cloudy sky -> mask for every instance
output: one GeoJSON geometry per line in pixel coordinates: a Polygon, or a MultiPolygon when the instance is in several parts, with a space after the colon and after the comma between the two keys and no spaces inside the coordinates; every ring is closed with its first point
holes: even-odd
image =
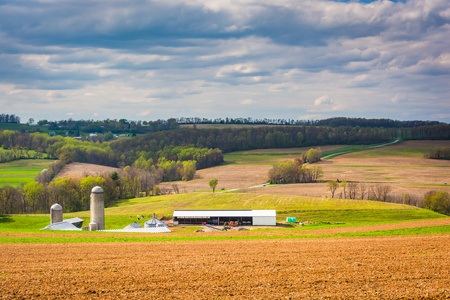
{"type": "Polygon", "coordinates": [[[174,117],[237,117],[303,119],[320,119],[339,116],[352,117],[433,120],[450,122],[450,0],[366,1],[284,0],[64,0],[0,0],[0,112],[17,114],[24,122],[29,118],[54,120],[69,119],[106,119],[153,120],[174,117]]]}

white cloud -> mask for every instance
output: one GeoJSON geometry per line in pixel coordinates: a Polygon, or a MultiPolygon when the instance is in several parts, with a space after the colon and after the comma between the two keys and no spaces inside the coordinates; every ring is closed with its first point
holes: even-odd
{"type": "Polygon", "coordinates": [[[318,98],[314,101],[314,105],[316,106],[323,105],[333,105],[334,103],[334,101],[327,96],[329,95],[325,95],[318,98]]]}
{"type": "Polygon", "coordinates": [[[237,76],[243,76],[241,75],[247,76],[251,76],[251,74],[254,74],[260,71],[254,66],[250,64],[237,64],[235,65],[230,65],[224,66],[220,68],[216,75],[216,77],[237,76]]]}
{"type": "Polygon", "coordinates": [[[242,100],[240,103],[243,105],[248,105],[255,104],[258,102],[252,99],[244,99],[246,100],[242,100]]]}
{"type": "Polygon", "coordinates": [[[391,100],[392,102],[397,104],[398,103],[403,103],[407,101],[407,99],[405,95],[402,95],[398,94],[391,98],[391,100]]]}
{"type": "Polygon", "coordinates": [[[149,110],[143,111],[135,115],[141,117],[148,116],[150,113],[150,111],[149,110]]]}

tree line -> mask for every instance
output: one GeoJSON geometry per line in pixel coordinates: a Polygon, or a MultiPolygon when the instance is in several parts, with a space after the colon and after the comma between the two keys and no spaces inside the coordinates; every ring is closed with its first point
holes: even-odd
{"type": "Polygon", "coordinates": [[[296,127],[283,126],[281,127],[268,127],[246,128],[233,129],[229,128],[223,129],[204,129],[200,130],[183,128],[171,131],[150,133],[130,139],[118,141],[111,144],[112,149],[122,152],[157,151],[168,145],[175,146],[190,146],[198,148],[218,148],[225,152],[271,148],[286,148],[312,146],[318,146],[330,144],[338,145],[343,144],[347,145],[381,143],[394,140],[398,135],[398,129],[347,127],[339,127],[335,128],[327,127],[318,127],[310,126],[296,127]]]}
{"type": "MultiPolygon", "coordinates": [[[[65,163],[78,162],[97,164],[115,167],[120,167],[131,166],[139,159],[144,159],[148,164],[158,166],[158,159],[165,158],[170,161],[195,161],[196,170],[217,165],[223,163],[223,155],[221,150],[217,149],[198,148],[186,146],[179,146],[167,145],[160,143],[153,148],[153,141],[150,148],[136,150],[132,149],[119,149],[116,147],[110,147],[117,142],[82,141],[74,139],[70,137],[54,136],[52,137],[46,134],[40,133],[27,133],[16,131],[6,130],[0,131],[0,146],[4,149],[13,149],[18,152],[22,153],[27,153],[31,150],[35,151],[35,156],[41,157],[45,156],[50,159],[59,159],[65,163]]],[[[3,162],[10,160],[11,157],[5,155],[3,162]]]]}
{"type": "Polygon", "coordinates": [[[175,119],[178,124],[236,124],[259,125],[285,125],[308,126],[322,126],[337,127],[342,126],[378,127],[391,128],[414,127],[444,124],[437,121],[422,121],[418,120],[408,121],[403,121],[388,119],[377,119],[355,118],[338,117],[321,120],[305,120],[283,119],[271,119],[265,118],[261,119],[245,118],[217,118],[213,119],[194,117],[184,117],[175,119]]]}
{"type": "Polygon", "coordinates": [[[450,215],[450,197],[448,192],[444,191],[428,191],[423,198],[414,194],[404,193],[401,195],[392,194],[392,185],[386,184],[371,184],[333,180],[327,181],[327,188],[331,193],[331,198],[370,200],[410,205],[429,209],[442,214],[450,215]]]}
{"type": "Polygon", "coordinates": [[[135,121],[124,119],[91,120],[71,120],[73,119],[55,121],[51,121],[44,119],[37,122],[38,126],[46,126],[48,130],[59,132],[66,132],[70,135],[74,135],[78,136],[82,133],[113,133],[117,134],[122,133],[134,133],[134,134],[178,129],[179,125],[174,118],[166,120],[159,119],[155,121],[135,121]]]}
{"type": "Polygon", "coordinates": [[[20,123],[20,117],[17,116],[13,114],[0,114],[0,123],[20,123]]]}
{"type": "Polygon", "coordinates": [[[51,165],[50,170],[45,170],[37,176],[36,180],[26,184],[22,187],[17,187],[5,186],[0,188],[0,213],[6,214],[21,213],[47,213],[53,203],[57,203],[61,204],[65,212],[72,212],[85,210],[89,210],[90,200],[90,194],[93,187],[98,186],[102,187],[105,192],[105,206],[109,207],[121,200],[137,197],[142,194],[146,195],[159,194],[160,190],[155,186],[162,180],[162,170],[147,171],[138,169],[133,167],[127,167],[119,174],[116,172],[95,177],[89,176],[81,179],[65,178],[56,178],[50,181],[52,177],[50,173],[55,173],[51,165]]]}

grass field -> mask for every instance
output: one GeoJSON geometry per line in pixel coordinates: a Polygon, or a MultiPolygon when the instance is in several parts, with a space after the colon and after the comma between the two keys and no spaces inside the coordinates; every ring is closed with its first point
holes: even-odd
{"type": "Polygon", "coordinates": [[[345,155],[350,158],[376,158],[391,157],[414,158],[421,158],[428,152],[432,150],[437,148],[446,147],[450,146],[450,141],[430,141],[407,141],[403,143],[375,149],[368,149],[362,152],[351,151],[355,153],[345,155]]]}
{"type": "MultiPolygon", "coordinates": [[[[270,149],[261,149],[244,151],[240,151],[229,153],[224,153],[224,158],[225,164],[250,165],[272,165],[277,162],[289,160],[292,160],[296,158],[301,158],[301,154],[314,147],[304,147],[302,148],[292,148],[270,149]]],[[[348,151],[348,149],[353,149],[355,150],[360,146],[356,146],[355,148],[339,146],[331,145],[333,146],[324,146],[320,148],[324,151],[324,153],[330,154],[339,152],[348,151]],[[342,149],[347,149],[347,150],[340,150],[342,149]]]]}
{"type": "MultiPolygon", "coordinates": [[[[288,160],[292,160],[296,158],[301,158],[301,154],[312,148],[319,148],[317,147],[304,147],[302,148],[272,149],[263,149],[244,151],[240,151],[224,154],[224,159],[226,164],[264,164],[271,165],[276,162],[288,160]]],[[[350,153],[359,152],[370,150],[378,145],[356,145],[346,146],[334,145],[332,146],[325,146],[319,147],[323,150],[322,155],[326,159],[330,159],[337,156],[350,153]]],[[[402,150],[398,150],[398,155],[401,155],[402,150]]],[[[378,153],[378,148],[377,148],[374,153],[378,153]]],[[[407,150],[403,151],[407,154],[407,150]]]]}
{"type": "Polygon", "coordinates": [[[7,185],[14,186],[14,187],[34,181],[34,179],[41,171],[49,166],[54,160],[40,159],[23,159],[19,160],[5,163],[0,163],[0,187],[7,185]]]}
{"type": "MultiPolygon", "coordinates": [[[[171,217],[174,210],[183,209],[277,209],[277,222],[285,223],[286,217],[296,217],[298,222],[303,222],[308,225],[282,228],[276,227],[269,230],[305,230],[362,226],[446,218],[446,216],[427,210],[405,205],[372,201],[340,199],[326,199],[306,197],[268,195],[260,194],[241,194],[237,193],[215,194],[195,193],[191,194],[171,195],[131,199],[123,202],[117,206],[105,209],[107,229],[114,229],[122,228],[133,222],[137,222],[142,225],[154,213],[167,217],[171,217]],[[137,220],[137,215],[145,215],[144,219],[137,220]]],[[[0,232],[37,232],[49,224],[49,215],[13,215],[0,217],[0,232]]],[[[90,212],[65,213],[64,218],[79,217],[85,219],[85,224],[89,224],[90,212]]],[[[175,232],[192,232],[199,228],[184,227],[174,227],[175,232]]]]}

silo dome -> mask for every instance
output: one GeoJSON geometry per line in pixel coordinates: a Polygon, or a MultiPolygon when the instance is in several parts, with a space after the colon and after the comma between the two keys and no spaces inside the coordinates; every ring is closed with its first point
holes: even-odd
{"type": "Polygon", "coordinates": [[[63,210],[62,206],[56,203],[52,205],[50,209],[51,211],[55,211],[59,210],[61,211],[63,210]]]}
{"type": "Polygon", "coordinates": [[[58,223],[63,221],[63,210],[62,206],[56,203],[52,205],[50,209],[50,220],[51,224],[58,223]]]}
{"type": "Polygon", "coordinates": [[[97,194],[104,193],[104,190],[99,186],[94,187],[91,191],[93,193],[97,194]]]}

